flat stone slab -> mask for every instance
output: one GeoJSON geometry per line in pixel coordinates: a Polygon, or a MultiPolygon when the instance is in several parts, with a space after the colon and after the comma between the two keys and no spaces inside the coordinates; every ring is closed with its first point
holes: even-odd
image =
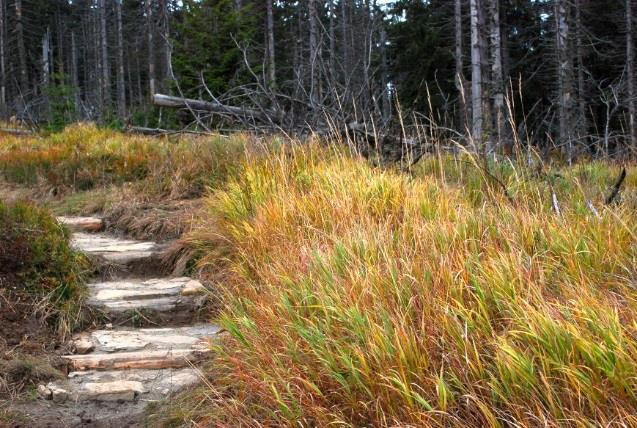
{"type": "Polygon", "coordinates": [[[90,256],[95,256],[103,258],[109,262],[120,264],[125,264],[141,260],[155,256],[161,251],[162,246],[154,242],[141,241],[122,239],[104,234],[91,234],[80,232],[73,234],[72,241],[72,245],[76,250],[81,251],[90,256]]]}
{"type": "Polygon", "coordinates": [[[152,369],[175,368],[187,367],[196,362],[201,360],[210,353],[210,348],[203,348],[199,349],[181,349],[107,353],[100,353],[81,355],[71,355],[63,356],[64,359],[68,361],[71,369],[76,371],[97,370],[142,369],[152,369]]]}
{"type": "Polygon", "coordinates": [[[54,381],[46,385],[40,385],[38,392],[42,398],[53,400],[59,403],[70,401],[78,402],[83,401],[114,402],[153,401],[166,398],[172,394],[199,383],[200,377],[196,369],[190,368],[166,368],[168,369],[150,370],[134,369],[126,370],[71,372],[66,380],[54,381]]]}
{"type": "Polygon", "coordinates": [[[80,354],[87,349],[94,353],[103,354],[118,352],[128,352],[158,350],[190,349],[204,351],[208,348],[208,340],[216,336],[220,330],[217,326],[209,324],[204,325],[170,328],[155,328],[112,330],[99,330],[88,333],[83,333],[75,336],[72,340],[73,348],[80,354]]]}
{"type": "Polygon", "coordinates": [[[62,224],[66,226],[70,229],[77,232],[98,232],[104,229],[104,223],[102,219],[97,217],[71,217],[61,216],[57,217],[57,221],[62,224]]]}
{"type": "Polygon", "coordinates": [[[112,312],[123,312],[131,310],[146,310],[164,312],[186,307],[196,307],[202,304],[205,297],[206,288],[199,281],[186,277],[179,278],[153,279],[144,280],[132,279],[94,283],[88,285],[90,293],[87,303],[98,308],[112,312]]]}

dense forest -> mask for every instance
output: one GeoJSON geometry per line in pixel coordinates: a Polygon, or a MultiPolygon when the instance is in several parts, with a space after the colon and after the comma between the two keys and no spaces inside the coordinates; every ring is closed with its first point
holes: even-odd
{"type": "Polygon", "coordinates": [[[542,149],[559,148],[568,160],[583,154],[625,155],[637,146],[634,53],[634,7],[632,0],[403,0],[390,2],[373,0],[51,0],[0,0],[0,113],[6,118],[53,128],[78,120],[92,120],[107,124],[171,128],[227,128],[247,125],[233,114],[233,108],[249,108],[250,117],[265,117],[257,127],[269,125],[294,131],[320,130],[332,124],[327,116],[342,124],[356,121],[387,133],[426,134],[433,129],[445,140],[471,141],[488,151],[510,151],[514,144],[532,144],[542,149]],[[200,108],[189,106],[181,113],[152,105],[155,93],[190,98],[230,107],[200,115],[200,108]]]}

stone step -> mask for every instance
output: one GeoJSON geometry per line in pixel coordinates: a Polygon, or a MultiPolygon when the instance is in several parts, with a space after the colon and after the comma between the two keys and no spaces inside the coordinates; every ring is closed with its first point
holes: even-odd
{"type": "Polygon", "coordinates": [[[136,313],[141,313],[148,321],[168,320],[174,322],[178,320],[186,320],[205,304],[207,291],[199,281],[186,277],[154,279],[130,279],[93,283],[88,285],[90,294],[86,303],[104,313],[112,321],[120,321],[129,318],[136,313]]]}
{"type": "Polygon", "coordinates": [[[185,367],[205,357],[210,351],[210,342],[219,332],[219,328],[211,324],[172,328],[127,329],[117,330],[100,330],[76,335],[72,340],[72,346],[77,354],[62,356],[68,361],[70,369],[75,371],[92,370],[137,369],[156,369],[185,367]]]}
{"type": "Polygon", "coordinates": [[[73,248],[86,254],[93,262],[98,273],[100,273],[103,280],[136,276],[143,276],[164,275],[168,273],[169,268],[162,259],[167,244],[160,244],[155,242],[131,240],[117,237],[104,233],[95,233],[75,232],[72,237],[71,243],[73,248]]]}
{"type": "Polygon", "coordinates": [[[170,328],[125,329],[111,330],[98,330],[88,333],[81,333],[73,337],[71,344],[77,354],[85,354],[91,352],[99,354],[105,354],[117,352],[134,352],[138,351],[188,349],[205,350],[208,346],[207,339],[215,337],[220,331],[219,327],[212,324],[202,324],[204,325],[170,328]]]}
{"type": "Polygon", "coordinates": [[[91,233],[103,231],[104,227],[104,222],[101,218],[95,217],[71,217],[61,216],[57,217],[57,221],[62,224],[66,226],[71,230],[77,232],[87,232],[91,233]]]}
{"type": "Polygon", "coordinates": [[[200,379],[198,371],[193,368],[166,368],[157,370],[137,369],[122,370],[71,372],[66,380],[50,382],[46,385],[39,385],[38,392],[41,397],[58,403],[87,401],[128,403],[137,402],[141,404],[164,399],[181,390],[199,383],[200,379]]]}
{"type": "Polygon", "coordinates": [[[102,258],[112,263],[125,264],[149,258],[158,254],[164,247],[154,242],[130,240],[111,236],[102,233],[98,234],[91,234],[79,232],[73,235],[72,240],[72,245],[76,250],[81,251],[90,256],[102,258]]]}

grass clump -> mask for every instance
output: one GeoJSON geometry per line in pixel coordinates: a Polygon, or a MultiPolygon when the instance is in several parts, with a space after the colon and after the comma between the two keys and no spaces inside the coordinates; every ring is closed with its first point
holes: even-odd
{"type": "Polygon", "coordinates": [[[86,290],[85,285],[88,263],[86,259],[70,247],[68,230],[61,226],[47,211],[24,202],[7,204],[0,201],[0,289],[5,304],[1,314],[17,313],[19,317],[27,317],[35,313],[42,319],[50,321],[60,333],[65,334],[72,330],[78,320],[80,306],[86,290]]]}
{"type": "MultiPolygon", "coordinates": [[[[262,159],[247,162],[238,178],[208,198],[206,213],[187,238],[202,256],[198,265],[222,273],[224,309],[219,321],[231,335],[219,349],[211,377],[214,390],[195,410],[199,422],[213,426],[224,423],[275,426],[536,426],[600,426],[619,420],[628,425],[637,424],[637,365],[636,216],[626,203],[602,209],[603,183],[597,191],[587,177],[614,177],[618,168],[603,164],[561,170],[559,187],[512,164],[497,172],[509,189],[515,189],[512,203],[477,170],[453,159],[428,159],[409,176],[371,167],[363,161],[312,147],[289,151],[277,151],[262,159]],[[553,190],[563,209],[557,216],[550,201],[553,190]],[[584,208],[589,199],[598,206],[599,217],[584,208]]],[[[630,169],[625,195],[634,191],[635,169],[630,169]]]]}

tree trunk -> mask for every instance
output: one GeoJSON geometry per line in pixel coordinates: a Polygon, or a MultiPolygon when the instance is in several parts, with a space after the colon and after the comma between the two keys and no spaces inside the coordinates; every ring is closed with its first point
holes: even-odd
{"type": "Polygon", "coordinates": [[[0,0],[0,117],[6,113],[7,92],[6,57],[5,49],[6,43],[6,0],[0,0]]]}
{"type": "Polygon", "coordinates": [[[586,91],[585,87],[584,64],[584,49],[583,40],[584,32],[581,13],[582,4],[582,0],[576,0],[575,9],[576,7],[576,44],[577,66],[577,84],[578,88],[577,93],[578,114],[577,123],[577,128],[580,135],[585,133],[588,127],[586,121],[586,104],[585,95],[586,91]]]}
{"type": "Polygon", "coordinates": [[[636,111],[635,88],[634,51],[633,28],[633,9],[632,0],[626,0],[626,23],[627,27],[626,34],[626,59],[627,81],[627,90],[629,117],[629,128],[631,149],[636,151],[637,147],[636,111]]]}
{"type": "Polygon", "coordinates": [[[149,83],[149,93],[151,100],[156,92],[156,74],[154,46],[154,39],[153,34],[154,30],[153,19],[153,15],[152,0],[146,0],[147,33],[148,49],[148,65],[149,77],[148,75],[149,83]]]}
{"type": "Polygon", "coordinates": [[[496,146],[499,147],[502,143],[504,128],[504,82],[502,64],[502,47],[501,30],[499,6],[499,0],[489,0],[490,22],[491,71],[493,106],[493,121],[496,146]]]}
{"type": "Polygon", "coordinates": [[[24,31],[22,19],[22,0],[15,0],[16,22],[16,33],[18,49],[19,73],[21,100],[29,89],[26,60],[26,52],[24,38],[24,31]]]}
{"type": "Polygon", "coordinates": [[[47,27],[47,29],[42,39],[42,89],[45,90],[50,84],[50,75],[51,71],[50,64],[50,28],[47,27]]]}
{"type": "Polygon", "coordinates": [[[569,0],[555,0],[556,43],[556,48],[558,72],[558,91],[559,119],[559,143],[570,165],[573,157],[572,142],[572,109],[573,95],[572,91],[573,83],[573,72],[572,55],[569,49],[569,45],[568,40],[569,36],[568,7],[566,3],[569,0]]]}
{"type": "Polygon", "coordinates": [[[479,23],[479,0],[470,0],[471,26],[471,45],[472,85],[471,95],[472,101],[472,133],[473,141],[476,146],[476,149],[480,149],[482,144],[483,122],[483,109],[482,80],[482,60],[481,55],[482,47],[480,46],[481,42],[479,23]]]}
{"type": "Polygon", "coordinates": [[[75,34],[73,31],[71,34],[71,83],[73,87],[74,95],[74,104],[76,113],[79,112],[80,104],[80,93],[79,80],[78,69],[77,48],[76,43],[75,34]]]}
{"type": "Polygon", "coordinates": [[[467,117],[465,93],[464,83],[463,50],[462,16],[462,0],[455,0],[455,9],[454,13],[455,29],[455,81],[459,102],[458,127],[459,129],[464,130],[466,126],[467,117]]]}
{"type": "Polygon", "coordinates": [[[387,33],[381,19],[380,40],[381,73],[382,97],[382,111],[383,123],[384,125],[388,124],[391,118],[392,106],[391,95],[389,87],[389,72],[387,52],[387,33]]]}
{"type": "Polygon", "coordinates": [[[126,115],[126,94],[124,70],[124,46],[123,39],[122,16],[122,7],[121,0],[115,0],[117,35],[117,87],[117,109],[119,118],[124,118],[126,115]]]}
{"type": "Polygon", "coordinates": [[[275,86],[276,82],[275,53],[274,22],[273,5],[273,0],[266,0],[267,16],[267,63],[268,81],[269,87],[275,86]]]}
{"type": "Polygon", "coordinates": [[[329,59],[330,79],[330,83],[329,87],[334,87],[337,81],[336,66],[336,8],[334,0],[329,0],[329,43],[330,55],[329,59]]]}
{"type": "Polygon", "coordinates": [[[107,28],[106,9],[106,0],[100,0],[100,5],[99,9],[100,17],[100,36],[101,56],[102,62],[101,66],[102,76],[102,81],[103,107],[108,110],[111,106],[111,91],[110,70],[108,54],[107,28]]]}
{"type": "Polygon", "coordinates": [[[318,102],[319,95],[317,71],[320,68],[318,63],[319,57],[318,24],[318,18],[316,0],[308,0],[309,37],[309,60],[308,64],[310,73],[310,99],[313,106],[318,102]]]}

